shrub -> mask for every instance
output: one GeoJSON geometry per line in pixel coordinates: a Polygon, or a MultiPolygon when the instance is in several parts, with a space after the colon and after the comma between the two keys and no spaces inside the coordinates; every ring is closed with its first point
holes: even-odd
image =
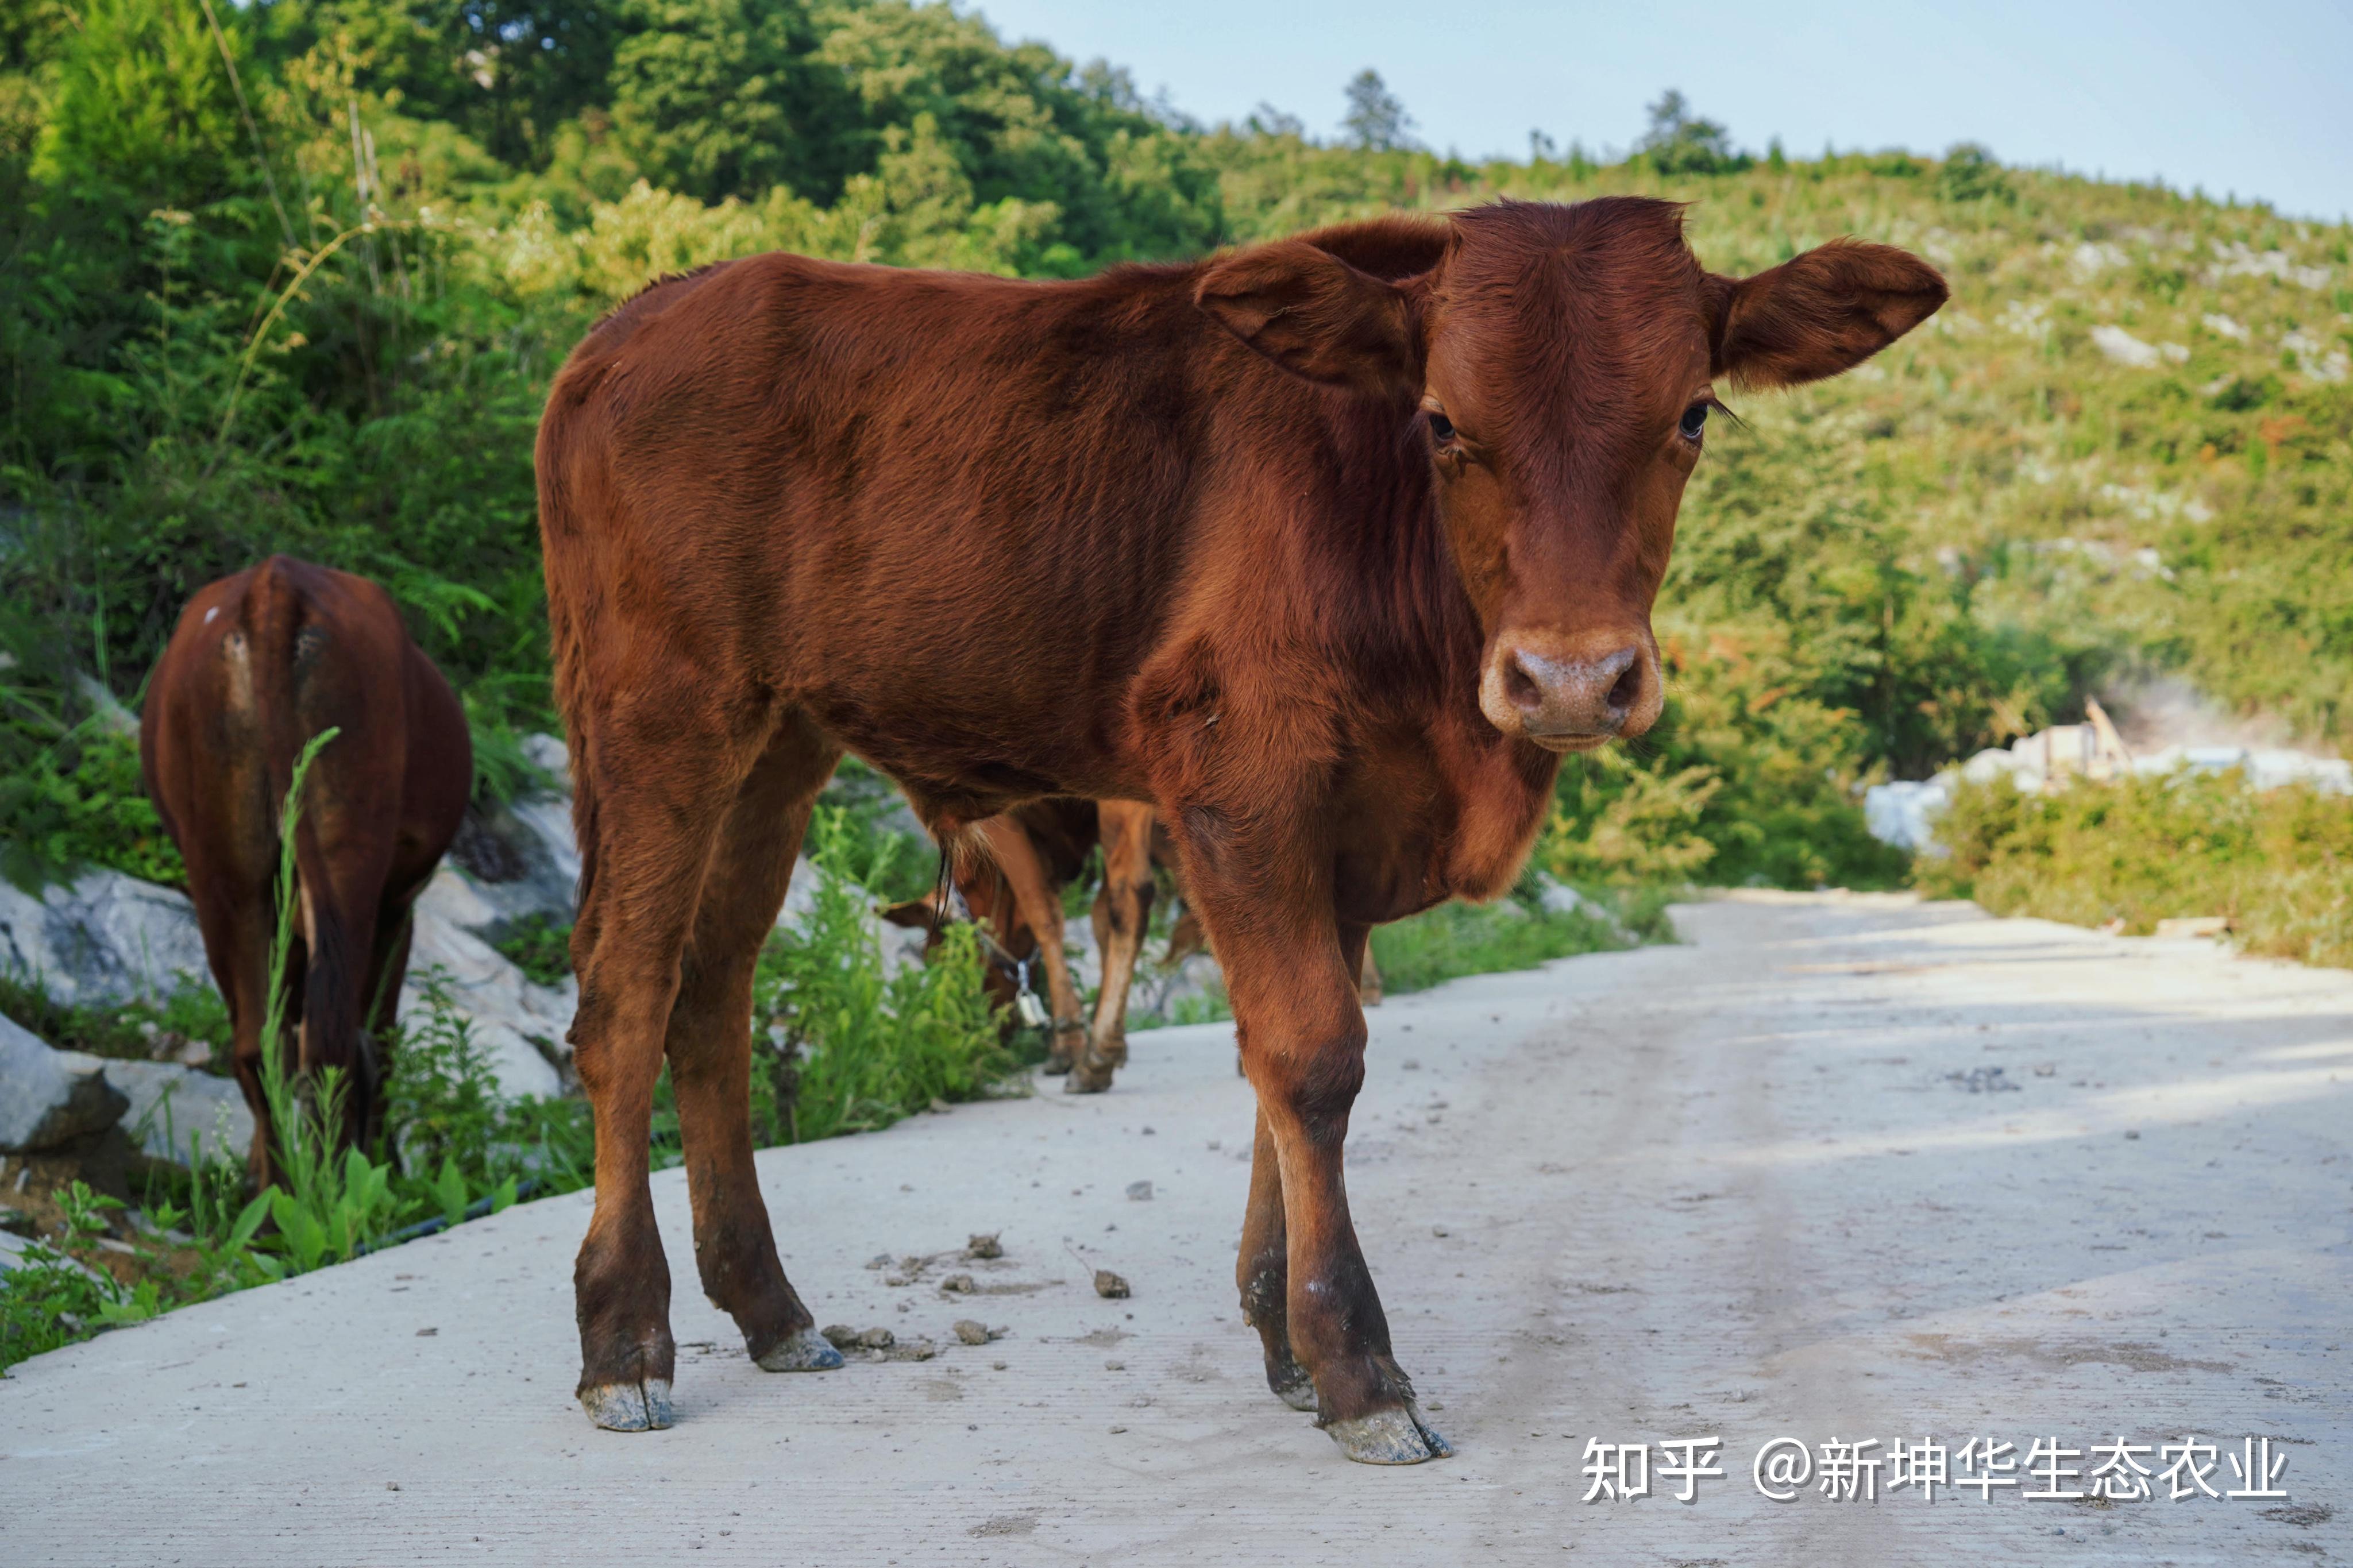
{"type": "Polygon", "coordinates": [[[13,746],[0,735],[0,757],[14,749],[19,757],[16,766],[0,772],[0,874],[27,890],[65,879],[88,866],[107,868],[165,886],[185,887],[185,867],[142,785],[136,739],[84,724],[43,745],[19,727],[13,746]]]}
{"type": "Polygon", "coordinates": [[[1978,142],[1960,142],[1949,149],[1938,172],[1937,187],[1940,197],[1948,202],[1995,201],[2013,204],[2017,195],[1992,152],[1978,142]]]}
{"type": "Polygon", "coordinates": [[[2223,915],[2244,949],[2312,963],[2353,967],[2353,801],[2296,786],[2257,794],[2234,772],[2079,783],[2053,794],[2022,795],[2006,780],[1961,787],[1936,828],[1947,856],[1919,860],[1915,879],[1932,895],[1972,898],[1995,914],[2027,914],[2147,935],[2164,918],[2223,915]]]}
{"type": "Polygon", "coordinates": [[[504,922],[497,931],[491,945],[536,984],[548,986],[559,985],[572,972],[570,947],[572,924],[535,911],[504,922]]]}

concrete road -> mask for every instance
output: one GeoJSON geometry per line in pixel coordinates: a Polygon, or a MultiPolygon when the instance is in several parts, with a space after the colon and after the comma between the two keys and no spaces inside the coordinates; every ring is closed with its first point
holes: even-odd
{"type": "MultiPolygon", "coordinates": [[[[678,1426],[647,1436],[593,1432],[575,1405],[569,1265],[589,1210],[586,1194],[526,1205],[449,1235],[38,1358],[0,1385],[0,1563],[30,1564],[743,1562],[746,1563],[1794,1563],[2317,1562],[2353,1556],[2353,977],[1883,897],[1752,895],[1678,911],[1687,942],[1399,997],[1374,1013],[1370,1080],[1349,1147],[1355,1207],[1405,1363],[1460,1456],[1404,1471],[1358,1468],[1263,1388],[1230,1282],[1251,1118],[1223,1027],[1149,1033],[1112,1096],[1037,1094],[761,1158],[787,1267],[821,1319],[943,1343],[933,1359],[865,1362],[823,1376],[764,1375],[691,1286],[676,1301],[678,1426]],[[2011,1444],[2017,1486],[1923,1495],[1824,1445],[1937,1441],[1955,1480],[1975,1439],[2011,1444]],[[2284,1458],[2267,1499],[2165,1500],[2163,1445],[2194,1436],[2212,1490],[2248,1489],[2229,1458],[2284,1458]],[[2158,1500],[2027,1500],[2029,1490],[2084,1490],[2114,1438],[2138,1445],[2158,1500]],[[1651,1496],[1586,1502],[1589,1444],[1644,1445],[1651,1496]],[[1813,1474],[1792,1501],[1768,1501],[1752,1474],[1759,1448],[1780,1437],[1803,1445],[1813,1474]],[[1718,1468],[1682,1504],[1662,1442],[1718,1437],[1718,1468]],[[953,1256],[973,1231],[1001,1231],[1002,1260],[953,1256]],[[1823,1468],[1879,1490],[1876,1501],[1822,1495],[1823,1468]],[[911,1284],[876,1256],[944,1255],[911,1284]],[[959,1318],[1008,1331],[982,1347],[955,1342],[959,1318]],[[1130,1300],[1095,1296],[1098,1266],[1134,1282],[1130,1300]],[[2027,1463],[2041,1439],[2075,1454],[2027,1463]]],[[[683,1178],[656,1182],[674,1277],[692,1280],[683,1178]]]]}

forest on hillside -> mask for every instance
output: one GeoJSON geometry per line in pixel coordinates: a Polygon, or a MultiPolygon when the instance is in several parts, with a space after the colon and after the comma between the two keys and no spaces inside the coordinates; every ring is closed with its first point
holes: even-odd
{"type": "Polygon", "coordinates": [[[2341,745],[2353,721],[2353,234],[2253,205],[1999,164],[1979,149],[1798,157],[1751,149],[1667,93],[1646,127],[1594,129],[1633,148],[1606,160],[1533,138],[1528,160],[1475,163],[1418,146],[1376,79],[1354,83],[1348,135],[1320,142],[1283,111],[1206,127],[1142,96],[1124,70],[1001,39],[980,13],[890,0],[17,0],[0,19],[0,842],[19,881],[92,861],[175,880],[120,721],[189,593],[277,548],[377,577],[466,700],[489,797],[531,786],[519,735],[552,724],[531,466],[533,428],[549,376],[586,325],[654,276],[762,249],[1046,278],[1201,252],[1372,212],[1640,191],[1690,201],[1689,236],[1713,269],[1749,272],[1842,234],[1914,247],[1951,278],[1953,303],[1856,375],[1796,393],[1743,398],[1694,479],[1657,620],[1673,682],[1669,715],[1643,747],[1566,768],[1545,865],[1577,879],[1871,883],[1901,875],[1902,861],[1864,834],[1855,792],[2079,714],[2086,692],[2132,670],[2179,672],[2217,700],[2341,745]]]}

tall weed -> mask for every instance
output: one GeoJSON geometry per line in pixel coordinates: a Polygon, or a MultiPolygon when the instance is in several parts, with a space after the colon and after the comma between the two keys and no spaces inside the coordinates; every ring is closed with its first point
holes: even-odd
{"type": "Polygon", "coordinates": [[[976,931],[965,921],[951,924],[927,960],[886,973],[881,925],[874,917],[870,885],[888,879],[899,844],[885,837],[865,856],[849,811],[820,805],[813,822],[810,859],[818,875],[814,908],[806,921],[772,941],[761,962],[754,1016],[772,1048],[754,1079],[765,1079],[766,1133],[773,1142],[800,1142],[879,1128],[935,1102],[976,1098],[989,1091],[1018,1064],[1000,1041],[997,1023],[982,987],[985,961],[976,931]]]}

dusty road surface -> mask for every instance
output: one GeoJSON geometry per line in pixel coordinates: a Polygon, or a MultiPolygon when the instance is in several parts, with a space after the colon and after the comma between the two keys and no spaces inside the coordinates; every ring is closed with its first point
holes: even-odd
{"type": "Polygon", "coordinates": [[[1885,897],[1748,895],[1678,911],[1686,944],[1579,960],[1397,999],[1374,1013],[1370,1078],[1351,1142],[1351,1194],[1404,1361],[1459,1457],[1401,1471],[1358,1468],[1264,1389],[1230,1284],[1251,1116],[1223,1027],[1147,1034],[1113,1095],[995,1102],[761,1159],[788,1268],[821,1320],[941,1342],[933,1359],[858,1363],[824,1376],[762,1374],[694,1289],[682,1175],[657,1178],[681,1345],[674,1430],[628,1437],[590,1430],[575,1404],[569,1267],[588,1212],[586,1194],[523,1206],[440,1237],[37,1359],[0,1386],[0,1560],[6,1563],[1845,1563],[2324,1562],[2353,1557],[2353,977],[1885,897]],[[1954,1480],[1977,1438],[2013,1445],[2014,1487],[1888,1490],[1894,1443],[1941,1443],[1954,1480]],[[2200,1438],[2187,1463],[2217,1492],[2249,1489],[2230,1458],[2284,1458],[2265,1499],[2166,1500],[2164,1444],[2200,1438]],[[2157,1500],[2027,1500],[2029,1490],[2090,1491],[2100,1444],[2140,1444],[2157,1500]],[[1594,1439],[1647,1448],[1651,1496],[1584,1502],[1594,1439]],[[1761,1496],[1752,1465],[1776,1438],[1803,1443],[1813,1475],[1790,1502],[1761,1496]],[[1718,1437],[1721,1470],[1682,1504],[1663,1441],[1718,1437]],[[977,1231],[1002,1232],[1000,1260],[872,1268],[874,1258],[954,1253],[977,1231]],[[1822,1469],[1877,1488],[1876,1501],[1823,1496],[1822,1469]],[[1865,1441],[1879,1468],[1847,1472],[1831,1444],[1865,1441]],[[1130,1300],[1094,1295],[1098,1266],[1133,1281],[1130,1300]],[[1008,1331],[979,1347],[955,1341],[959,1318],[1008,1331]]]}

